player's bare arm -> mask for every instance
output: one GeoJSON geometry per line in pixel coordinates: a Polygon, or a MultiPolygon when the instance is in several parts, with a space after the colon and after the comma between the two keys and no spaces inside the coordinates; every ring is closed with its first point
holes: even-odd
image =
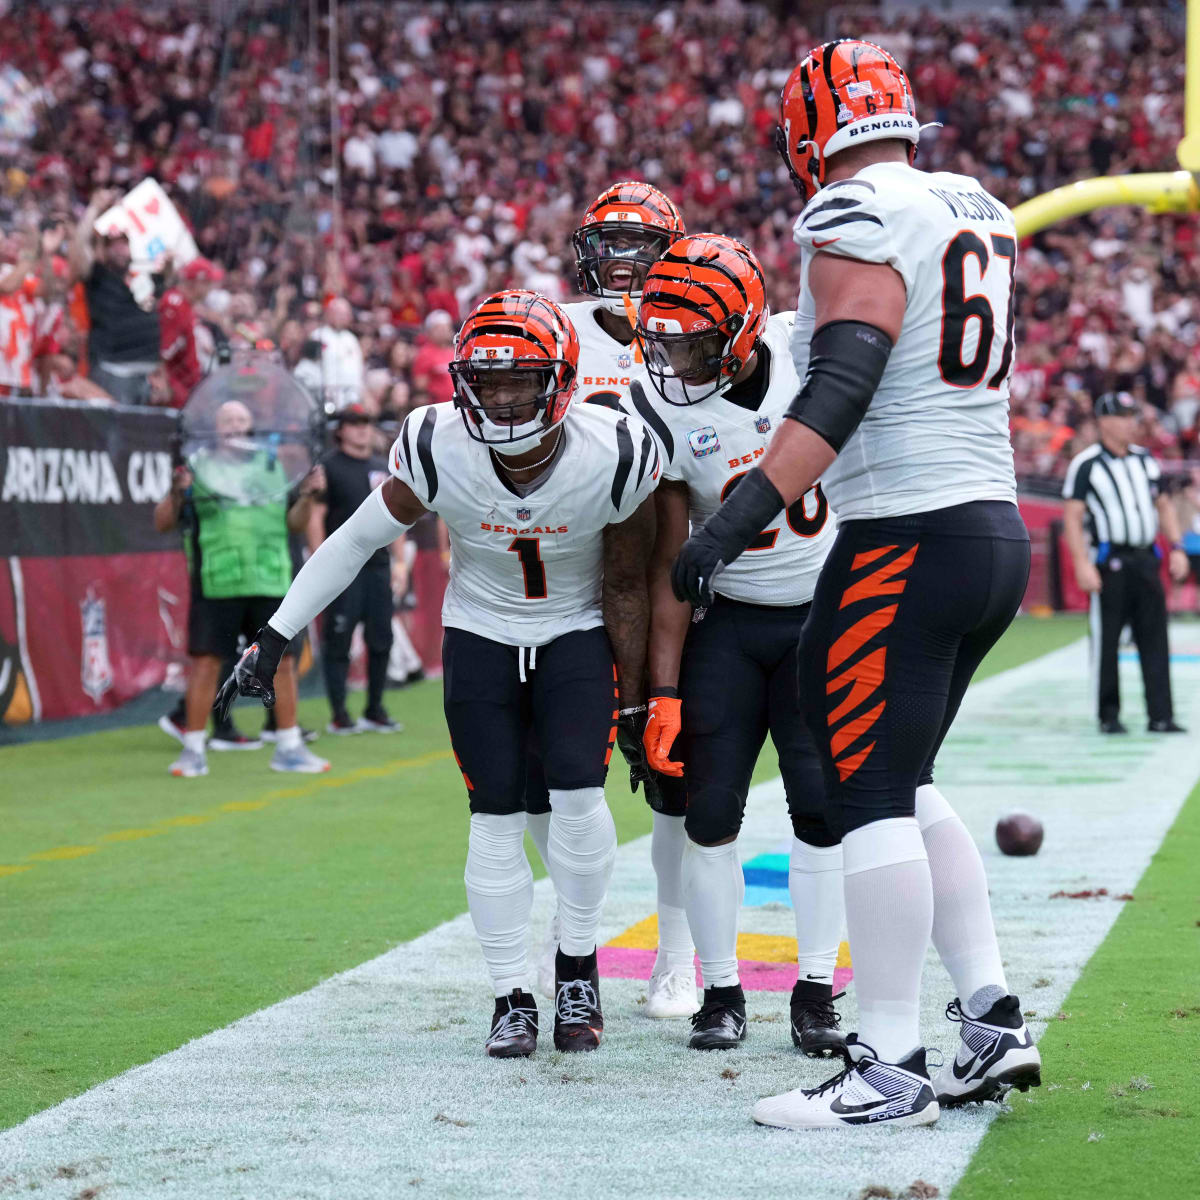
{"type": "Polygon", "coordinates": [[[808,280],[816,313],[806,380],[786,416],[790,418],[774,437],[760,465],[748,473],[732,497],[687,541],[672,571],[672,583],[676,596],[699,606],[712,602],[714,576],[741,553],[755,535],[816,482],[860,423],[877,388],[902,323],[906,297],[903,279],[893,268],[825,253],[814,256],[808,280]]]}
{"type": "Polygon", "coordinates": [[[676,599],[672,591],[670,579],[671,565],[687,538],[689,530],[689,502],[687,485],[681,482],[665,480],[655,492],[657,527],[649,574],[650,622],[648,673],[653,711],[647,725],[645,740],[648,761],[654,769],[664,774],[681,777],[684,764],[670,758],[672,746],[681,729],[681,706],[678,694],[679,673],[683,647],[692,614],[692,606],[676,599]]]}
{"type": "Polygon", "coordinates": [[[1186,581],[1190,572],[1190,566],[1187,556],[1182,547],[1182,536],[1178,514],[1170,497],[1164,492],[1160,492],[1155,502],[1163,535],[1171,547],[1169,555],[1168,566],[1171,577],[1178,584],[1186,581]]]}
{"type": "Polygon", "coordinates": [[[260,631],[218,693],[214,707],[223,721],[237,695],[258,696],[268,708],[275,703],[274,676],[288,642],[352,582],[373,552],[392,543],[426,511],[411,489],[400,480],[390,476],[381,487],[370,493],[352,516],[323,542],[298,573],[275,614],[260,631]]]}
{"type": "Polygon", "coordinates": [[[648,497],[624,523],[607,525],[603,533],[604,565],[602,605],[605,625],[612,647],[618,673],[621,708],[630,710],[644,703],[644,681],[650,610],[646,584],[646,566],[654,539],[655,513],[653,497],[648,497]]]}

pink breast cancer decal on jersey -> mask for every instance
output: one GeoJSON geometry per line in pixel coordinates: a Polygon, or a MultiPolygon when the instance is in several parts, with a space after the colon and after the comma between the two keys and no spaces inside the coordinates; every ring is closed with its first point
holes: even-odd
{"type": "Polygon", "coordinates": [[[693,456],[698,459],[706,457],[720,450],[720,442],[715,428],[711,426],[706,426],[689,432],[688,440],[693,456]]]}

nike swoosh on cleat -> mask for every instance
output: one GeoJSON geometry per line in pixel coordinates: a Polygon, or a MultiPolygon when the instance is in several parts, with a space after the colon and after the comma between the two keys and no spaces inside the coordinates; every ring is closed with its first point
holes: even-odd
{"type": "Polygon", "coordinates": [[[876,1102],[871,1102],[860,1104],[846,1104],[837,1096],[830,1104],[830,1109],[840,1115],[857,1115],[871,1112],[882,1107],[886,1109],[886,1103],[876,1102]]]}
{"type": "Polygon", "coordinates": [[[976,1053],[960,1068],[960,1064],[956,1056],[952,1064],[952,1072],[955,1078],[960,1081],[967,1079],[972,1071],[978,1064],[980,1060],[980,1055],[976,1053]]]}

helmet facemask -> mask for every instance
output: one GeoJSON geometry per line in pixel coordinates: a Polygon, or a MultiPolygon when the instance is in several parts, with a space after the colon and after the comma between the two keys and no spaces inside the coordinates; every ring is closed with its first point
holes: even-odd
{"type": "Polygon", "coordinates": [[[574,370],[565,359],[513,359],[511,347],[488,348],[476,347],[470,359],[453,361],[449,367],[455,386],[454,403],[462,415],[468,434],[475,440],[490,446],[499,453],[513,455],[526,452],[533,441],[550,432],[564,417],[574,380],[574,370]]]}
{"type": "Polygon", "coordinates": [[[685,332],[677,320],[652,316],[647,320],[639,319],[637,336],[642,348],[648,374],[655,389],[667,403],[681,407],[696,404],[727,391],[745,363],[734,351],[734,345],[748,320],[740,314],[732,313],[719,325],[707,325],[699,330],[685,332]]]}
{"type": "Polygon", "coordinates": [[[624,316],[626,295],[636,304],[640,300],[647,272],[676,238],[671,232],[635,221],[606,220],[587,224],[576,230],[573,237],[578,271],[578,285],[581,291],[602,301],[605,309],[624,316]]]}

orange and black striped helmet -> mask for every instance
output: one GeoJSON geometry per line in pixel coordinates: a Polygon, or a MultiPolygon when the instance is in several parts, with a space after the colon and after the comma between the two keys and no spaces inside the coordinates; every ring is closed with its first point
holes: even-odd
{"type": "Polygon", "coordinates": [[[507,446],[542,436],[565,419],[576,385],[580,343],[572,323],[556,303],[532,291],[506,290],[485,297],[466,318],[456,338],[454,358],[448,367],[455,384],[454,402],[471,437],[488,445],[507,446]]]}
{"type": "Polygon", "coordinates": [[[613,312],[623,313],[626,295],[636,301],[641,292],[646,273],[670,244],[687,233],[677,206],[663,193],[645,182],[625,181],[612,185],[590,204],[573,236],[580,291],[601,300],[613,312]]]}
{"type": "Polygon", "coordinates": [[[912,143],[914,153],[920,134],[911,87],[903,70],[891,55],[871,42],[844,38],[815,48],[794,68],[781,93],[779,125],[776,130],[776,145],[798,190],[807,202],[825,182],[827,157],[854,145],[885,138],[904,139],[912,143]]]}
{"type": "Polygon", "coordinates": [[[724,392],[752,355],[769,315],[762,269],[751,250],[733,238],[714,234],[699,234],[674,242],[647,274],[638,315],[637,333],[652,383],[666,402],[677,405],[691,405],[724,392]]]}

